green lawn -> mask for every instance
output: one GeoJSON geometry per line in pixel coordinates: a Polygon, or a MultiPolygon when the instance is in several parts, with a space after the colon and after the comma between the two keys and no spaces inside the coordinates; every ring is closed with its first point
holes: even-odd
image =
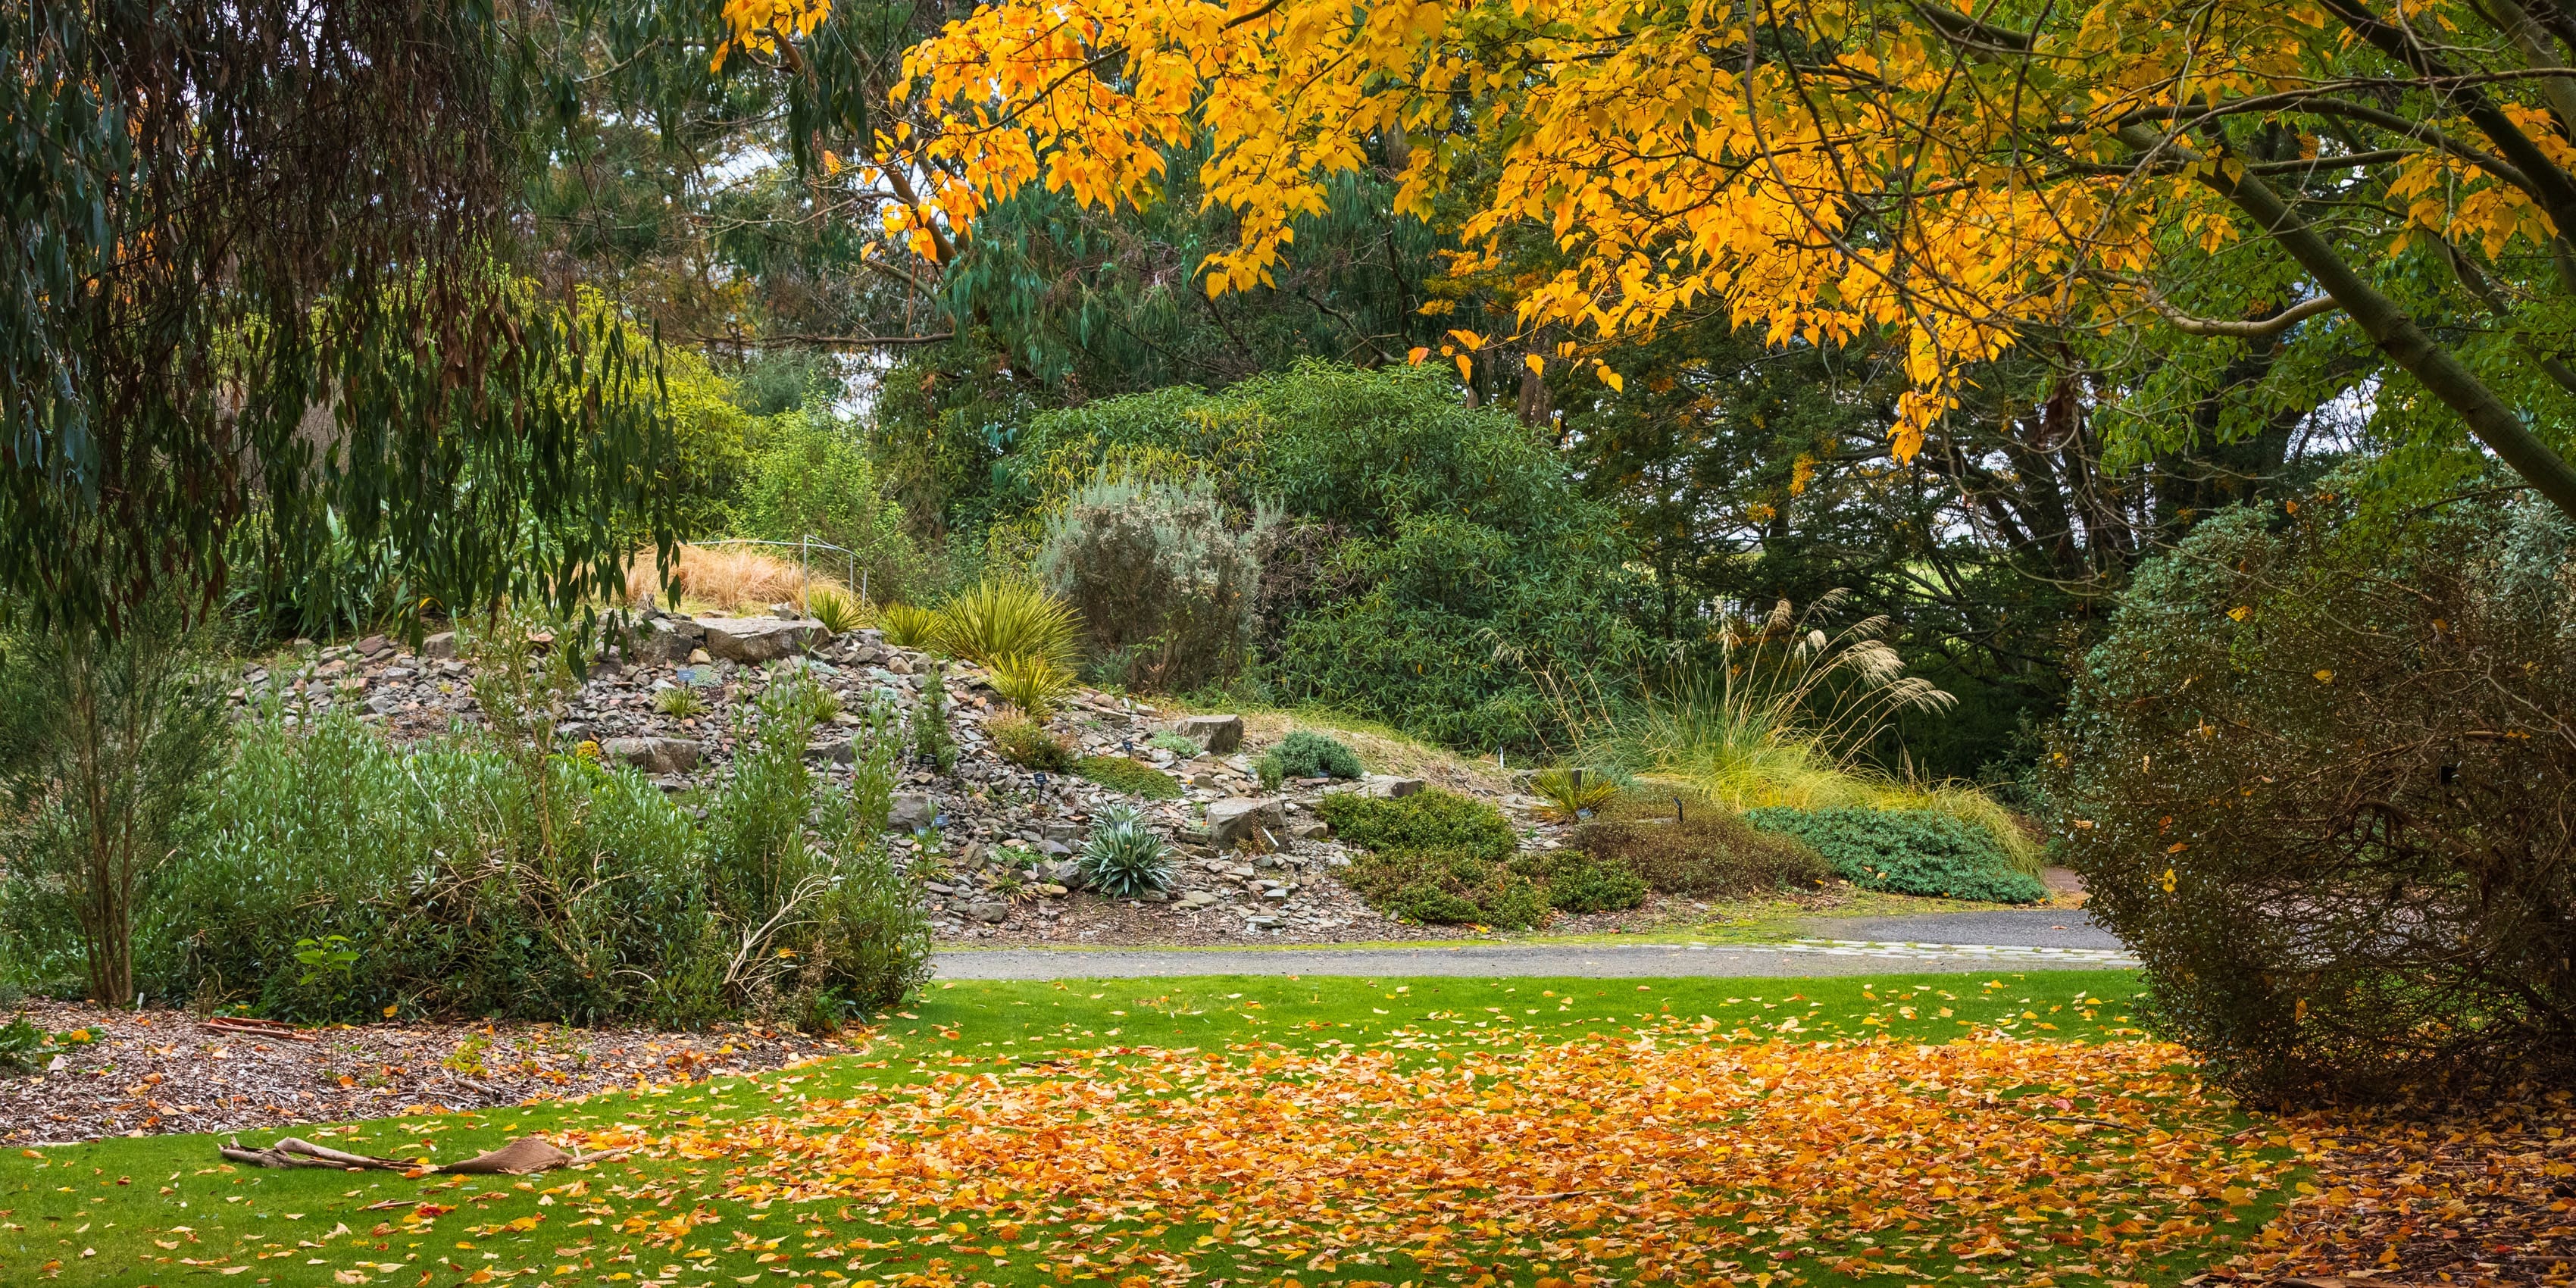
{"type": "MultiPolygon", "coordinates": [[[[1528,1052],[1617,1083],[1625,1065],[1719,1053],[1782,1063],[1779,1078],[1929,1124],[1959,1121],[2035,1196],[2014,1211],[1961,1199],[1948,1224],[1880,1218],[1849,1238],[1787,1219],[1775,1262],[1721,1261],[1726,1279],[1769,1284],[2027,1279],[2033,1265],[2079,1283],[2091,1248],[2150,1239],[2163,1259],[2138,1262],[2139,1279],[2172,1281],[2228,1254],[2221,1241],[2257,1230],[2279,1186],[2170,1191],[2174,1139],[2253,1177],[2278,1174],[2279,1151],[2221,1142],[2243,1122],[2156,1061],[2136,1102],[2049,1065],[2132,1051],[2134,976],[2123,971],[1738,980],[1214,978],[945,984],[887,1023],[870,1051],[786,1071],[480,1114],[414,1116],[300,1132],[361,1154],[457,1159],[532,1131],[636,1132],[654,1148],[625,1161],[528,1178],[401,1178],[392,1174],[239,1169],[219,1164],[209,1137],[162,1137],[33,1150],[0,1160],[0,1281],[135,1285],[525,1282],[635,1285],[1097,1283],[1529,1283],[1551,1288],[1602,1278],[1601,1239],[1643,1232],[1645,1213],[1607,1201],[1467,1224],[1413,1252],[1336,1263],[1298,1228],[1265,1238],[1251,1218],[1304,1209],[1228,1207],[1256,1178],[1215,1180],[1186,1207],[1147,1185],[1130,1195],[1048,1188],[1012,1145],[976,1163],[812,1197],[835,1163],[797,1157],[886,1134],[831,1132],[835,1122],[912,1123],[904,1139],[974,1159],[1039,1098],[1082,1087],[1060,1118],[1068,1131],[1154,1131],[1204,1120],[1229,1149],[1263,1144],[1238,1115],[1288,1102],[1340,1077],[1360,1089],[1386,1086],[1375,1070],[1492,1099],[1411,1099],[1393,1116],[1347,1110],[1348,1148],[1402,1151],[1409,1131],[1530,1129],[1531,1104],[1477,1119],[1511,1095],[1528,1052]],[[2053,1043],[1995,1042],[1980,1098],[1923,1073],[1916,1050],[1979,1030],[2053,1043]],[[1892,1100],[1873,1074],[1827,1087],[1795,1067],[1858,1069],[1842,1039],[1885,1036],[1892,1100]],[[2160,1150],[2135,1187],[2073,1176],[2131,1150],[2160,1150]],[[2015,1263],[1970,1246],[2022,1237],[2015,1263]],[[740,1142],[780,1121],[758,1154],[740,1142]]],[[[1773,1199],[1707,1192],[1703,1220],[1751,1231],[1773,1199]]],[[[1633,1129],[1643,1110],[1676,1114],[1651,1086],[1601,1124],[1633,1129]]],[[[1477,1193],[1472,1174],[1440,1182],[1422,1202],[1444,1212],[1477,1193]]],[[[1732,1110],[1751,1138],[1758,1116],[1793,1108],[1755,1096],[1732,1110]]],[[[1794,1157],[1830,1182],[1836,1162],[1807,1147],[1794,1157]]],[[[1638,1266],[1670,1250],[1639,1234],[1638,1266]]],[[[1539,1122],[1537,1141],[1577,1140],[1539,1122]]],[[[1346,1198],[1365,1225],[1371,1195],[1346,1198]]],[[[1641,1179],[1636,1201],[1664,1201],[1641,1179]]]]}

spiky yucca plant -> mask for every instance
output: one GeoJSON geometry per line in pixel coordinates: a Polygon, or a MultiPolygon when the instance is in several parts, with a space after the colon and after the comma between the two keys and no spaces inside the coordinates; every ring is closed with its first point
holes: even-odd
{"type": "Polygon", "coordinates": [[[1096,890],[1112,898],[1131,898],[1167,889],[1172,880],[1171,859],[1163,841],[1149,829],[1141,812],[1130,806],[1113,805],[1101,810],[1079,863],[1086,880],[1096,890]]]}
{"type": "Polygon", "coordinates": [[[878,622],[887,643],[904,648],[919,648],[931,644],[936,637],[941,615],[935,610],[907,604],[893,603],[882,606],[878,614],[878,622]]]}
{"type": "Polygon", "coordinates": [[[998,696],[1027,714],[1031,719],[1042,723],[1051,717],[1058,703],[1072,685],[1072,677],[1045,658],[1014,654],[996,659],[991,665],[991,685],[998,696]]]}
{"type": "Polygon", "coordinates": [[[806,597],[806,611],[830,633],[837,635],[860,629],[868,624],[866,610],[855,597],[833,589],[816,589],[806,597]]]}
{"type": "Polygon", "coordinates": [[[1619,793],[1620,787],[1609,775],[1577,767],[1559,767],[1540,771],[1532,776],[1531,789],[1548,802],[1548,810],[1554,817],[1570,821],[1596,810],[1619,793]]]}
{"type": "Polygon", "coordinates": [[[1021,581],[993,578],[950,599],[939,611],[935,642],[954,655],[990,666],[1012,657],[1041,660],[1069,675],[1078,660],[1079,617],[1065,600],[1043,589],[1021,581]]]}

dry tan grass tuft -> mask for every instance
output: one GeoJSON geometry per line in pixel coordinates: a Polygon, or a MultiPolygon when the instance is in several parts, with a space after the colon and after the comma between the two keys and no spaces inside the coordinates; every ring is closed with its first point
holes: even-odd
{"type": "MultiPolygon", "coordinates": [[[[676,577],[682,603],[668,606],[677,612],[684,609],[759,610],[780,602],[805,603],[808,593],[827,590],[844,596],[849,592],[839,579],[817,575],[808,580],[793,561],[754,547],[705,547],[685,545],[678,547],[676,577]]],[[[651,551],[646,550],[629,567],[626,587],[630,602],[648,593],[660,595],[664,579],[651,551]]]]}

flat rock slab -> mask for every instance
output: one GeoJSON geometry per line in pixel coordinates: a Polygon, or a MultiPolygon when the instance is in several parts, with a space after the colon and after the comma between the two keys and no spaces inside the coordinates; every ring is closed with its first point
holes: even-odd
{"type": "Polygon", "coordinates": [[[713,659],[749,663],[758,663],[797,655],[809,645],[829,636],[819,621],[808,619],[785,619],[773,617],[698,618],[695,623],[705,631],[703,647],[713,659]]]}
{"type": "Polygon", "coordinates": [[[2117,950],[2123,945],[2079,908],[2037,908],[1868,918],[1814,918],[1801,923],[1801,929],[1815,937],[1835,940],[1990,945],[2038,948],[2117,950]]]}
{"type": "Polygon", "coordinates": [[[2005,949],[2013,956],[1968,952],[1892,956],[1834,951],[1821,945],[1496,945],[1447,948],[1176,950],[1086,950],[1002,949],[947,951],[935,954],[935,974],[942,979],[1049,979],[1214,976],[1218,975],[1394,977],[1411,976],[1647,978],[1690,977],[1795,977],[1868,974],[1955,973],[1999,969],[2118,969],[2126,963],[2108,956],[2005,949]]]}
{"type": "Polygon", "coordinates": [[[1240,715],[1190,715],[1174,722],[1173,732],[1197,743],[1211,753],[1220,755],[1234,752],[1240,748],[1244,732],[1244,723],[1240,715]]]}

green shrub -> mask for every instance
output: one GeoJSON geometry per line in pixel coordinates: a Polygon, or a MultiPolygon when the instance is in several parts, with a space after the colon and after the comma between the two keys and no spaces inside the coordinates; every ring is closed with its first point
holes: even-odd
{"type": "MultiPolygon", "coordinates": [[[[864,585],[870,599],[895,599],[920,580],[924,562],[901,526],[901,507],[880,492],[874,470],[855,431],[816,411],[798,411],[772,418],[765,426],[765,443],[751,459],[742,505],[745,536],[795,543],[809,536],[855,553],[857,575],[850,580],[852,592],[864,585]]],[[[851,556],[817,550],[811,562],[817,571],[847,577],[851,556]]]]}
{"type": "Polygon", "coordinates": [[[166,594],[128,611],[121,636],[73,635],[23,620],[0,643],[0,931],[21,945],[79,945],[90,1000],[131,1005],[136,991],[136,931],[222,753],[226,733],[225,680],[213,632],[188,626],[187,606],[166,594]]]}
{"type": "Polygon", "coordinates": [[[1990,834],[1948,815],[1929,810],[1876,810],[1855,808],[1811,810],[1772,807],[1749,811],[1744,817],[1756,828],[1798,838],[1815,848],[1839,875],[1863,887],[1916,895],[2002,903],[2035,903],[2050,897],[2041,881],[2016,869],[1990,834]]]}
{"type": "Polygon", "coordinates": [[[1573,914],[1625,910],[1640,906],[1650,892],[1647,882],[1621,863],[1597,861],[1580,850],[1560,850],[1521,854],[1510,863],[1514,871],[1542,885],[1552,908],[1573,914]]]}
{"type": "Polygon", "coordinates": [[[1112,898],[1130,898],[1167,889],[1172,879],[1170,856],[1166,846],[1150,829],[1140,812],[1129,806],[1115,805],[1102,809],[1078,863],[1086,882],[1094,889],[1112,898]]]}
{"type": "Polygon", "coordinates": [[[2192,1046],[2237,1091],[2266,1102],[2447,1092],[2522,1100],[2576,1078],[2576,871],[2575,752],[2564,713],[2576,708],[2576,533],[2545,501],[2467,480],[2443,503],[2391,514],[2357,513],[2342,479],[2323,495],[2218,513],[2138,574],[2101,643],[2084,658],[2049,763],[2057,851],[2087,882],[2089,910],[2140,957],[2153,994],[2155,1028],[2192,1046]]]}
{"type": "Polygon", "coordinates": [[[1282,778],[1319,778],[1358,779],[1366,772],[1355,751],[1340,741],[1327,735],[1306,730],[1297,730],[1290,733],[1261,757],[1282,778]]]}
{"type": "Polygon", "coordinates": [[[1177,757],[1192,758],[1204,753],[1204,747],[1177,733],[1167,730],[1156,733],[1146,740],[1148,746],[1170,752],[1177,757]]]}
{"type": "Polygon", "coordinates": [[[1157,800],[1176,799],[1184,793],[1181,784],[1171,776],[1124,756],[1085,756],[1073,764],[1073,772],[1090,781],[1123,793],[1157,800]]]}
{"type": "Polygon", "coordinates": [[[1073,767],[1074,757],[1070,745],[1024,714],[1010,713],[985,720],[984,731],[993,740],[997,752],[1007,761],[1030,769],[1051,772],[1062,772],[1073,767]]]}
{"type": "Polygon", "coordinates": [[[1451,848],[1382,851],[1362,856],[1340,871],[1342,880],[1379,912],[1421,924],[1473,924],[1505,929],[1528,929],[1544,923],[1551,911],[1548,894],[1540,885],[1479,851],[1451,848]]]}
{"type": "Polygon", "coordinates": [[[1656,892],[1697,897],[1739,897],[1789,888],[1814,888],[1835,872],[1813,846],[1791,834],[1759,831],[1735,811],[1699,794],[1634,791],[1602,804],[1594,820],[1575,829],[1572,845],[1600,863],[1624,867],[1656,892]]]}
{"type": "Polygon", "coordinates": [[[955,768],[957,752],[951,727],[944,664],[933,660],[920,680],[919,696],[911,713],[912,754],[916,764],[947,773],[955,768]]]}
{"type": "Polygon", "coordinates": [[[940,619],[936,610],[903,603],[887,603],[879,610],[878,619],[885,641],[896,648],[915,649],[926,647],[935,641],[940,619]]]}
{"type": "Polygon", "coordinates": [[[1098,401],[1033,417],[1009,463],[1030,480],[1140,455],[1179,458],[1197,467],[1235,514],[1273,503],[1287,519],[1257,542],[1263,557],[1255,634],[1268,682],[1285,702],[1311,701],[1387,722],[1421,737],[1489,754],[1496,746],[1529,747],[1554,711],[1534,675],[1600,673],[1634,655],[1639,639],[1627,610],[1626,536],[1608,506],[1589,497],[1555,446],[1504,409],[1462,407],[1450,377],[1429,367],[1371,370],[1304,361],[1288,371],[1255,376],[1211,393],[1185,387],[1098,401]],[[1496,639],[1512,642],[1522,665],[1461,665],[1461,659],[1491,657],[1496,639]]]}
{"type": "MultiPolygon", "coordinates": [[[[824,1019],[849,1009],[892,1006],[927,970],[928,936],[918,902],[878,844],[891,786],[893,720],[880,703],[863,713],[852,787],[818,786],[804,762],[814,705],[800,676],[771,685],[746,716],[731,773],[700,795],[706,822],[637,773],[558,753],[527,755],[486,734],[397,749],[343,712],[291,726],[276,712],[245,723],[201,815],[147,911],[141,967],[155,996],[252,1003],[270,1015],[309,1020],[355,1019],[388,1013],[492,1015],[588,1023],[631,1021],[688,1027],[754,1011],[824,1019]]],[[[523,679],[480,687],[541,716],[546,686],[523,679]]]]}
{"type": "Polygon", "coordinates": [[[1135,689],[1181,693],[1233,675],[1249,646],[1260,566],[1254,549],[1266,519],[1233,524],[1209,481],[1170,482],[1141,478],[1104,465],[1049,514],[1034,569],[1041,580],[1071,603],[1088,625],[1099,672],[1135,689]]]}
{"type": "Polygon", "coordinates": [[[1337,837],[1349,844],[1377,851],[1456,850],[1494,862],[1513,854],[1519,841],[1508,820],[1490,804],[1436,788],[1428,788],[1411,796],[1387,800],[1344,791],[1323,796],[1313,808],[1333,827],[1337,837]]]}

